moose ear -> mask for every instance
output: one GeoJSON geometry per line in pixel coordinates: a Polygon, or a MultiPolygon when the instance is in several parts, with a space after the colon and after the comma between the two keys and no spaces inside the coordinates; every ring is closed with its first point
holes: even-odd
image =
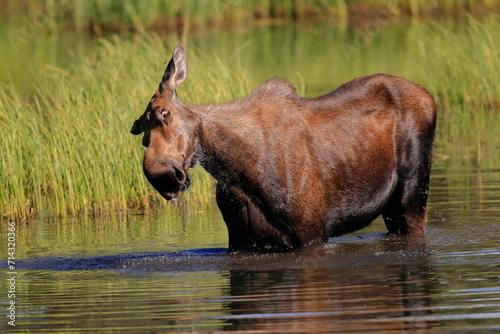
{"type": "Polygon", "coordinates": [[[172,90],[175,90],[177,86],[185,80],[187,76],[187,61],[186,52],[184,46],[179,43],[174,49],[172,57],[168,64],[162,79],[161,87],[162,86],[172,90]]]}

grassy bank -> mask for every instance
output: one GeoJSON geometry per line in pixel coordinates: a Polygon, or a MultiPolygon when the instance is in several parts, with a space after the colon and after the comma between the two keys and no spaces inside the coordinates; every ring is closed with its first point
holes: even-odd
{"type": "MultiPolygon", "coordinates": [[[[128,131],[132,122],[144,109],[160,78],[175,41],[162,39],[149,35],[138,35],[131,38],[115,37],[101,40],[95,51],[67,68],[48,66],[30,81],[36,92],[28,97],[22,94],[23,88],[10,83],[0,84],[0,193],[1,217],[24,218],[34,216],[62,216],[88,213],[100,215],[130,209],[144,209],[166,205],[142,175],[141,163],[143,154],[140,137],[132,137],[128,131]]],[[[491,168],[498,165],[499,101],[500,56],[495,46],[500,38],[500,22],[497,17],[481,22],[472,19],[461,29],[444,28],[438,25],[425,26],[415,25],[408,33],[411,57],[406,60],[405,71],[400,74],[425,85],[437,97],[439,113],[437,160],[447,159],[444,155],[457,155],[448,161],[470,160],[471,165],[491,168]]],[[[213,45],[213,53],[189,45],[190,76],[178,91],[182,100],[191,103],[215,103],[246,95],[260,80],[255,80],[254,64],[238,61],[238,53],[234,51],[232,60],[216,58],[222,52],[213,45]]],[[[210,178],[202,170],[193,170],[193,188],[179,201],[179,205],[192,205],[196,209],[211,204],[214,192],[210,178]]],[[[377,69],[390,67],[394,60],[387,54],[379,55],[374,61],[377,69]]],[[[365,65],[361,45],[360,52],[353,54],[354,66],[365,65]]],[[[304,51],[304,43],[297,50],[293,44],[286,50],[278,50],[283,55],[304,51]]],[[[306,73],[311,60],[305,51],[302,72],[306,73]]],[[[262,61],[268,63],[277,57],[264,57],[262,61]]],[[[327,60],[316,60],[322,69],[327,60]]],[[[342,77],[337,80],[345,82],[353,77],[342,77]]],[[[335,55],[340,60],[346,57],[335,55]]]]}
{"type": "MultiPolygon", "coordinates": [[[[27,217],[33,214],[62,216],[85,213],[104,213],[131,208],[147,208],[164,203],[149,185],[142,174],[142,157],[141,138],[130,135],[129,130],[133,120],[141,114],[161,77],[165,65],[163,61],[171,52],[174,42],[165,43],[158,38],[142,36],[128,42],[118,38],[109,41],[103,40],[93,56],[67,70],[48,66],[43,73],[32,82],[36,87],[36,94],[29,100],[21,97],[15,87],[4,84],[0,87],[0,126],[2,130],[0,165],[0,200],[3,216],[14,217],[27,217]]],[[[194,102],[230,99],[236,95],[243,95],[248,89],[244,81],[221,65],[198,70],[197,78],[203,82],[204,86],[186,84],[181,97],[194,102]]],[[[211,183],[201,172],[195,170],[192,174],[194,186],[188,196],[192,203],[210,203],[211,183]]],[[[193,53],[190,57],[190,66],[196,71],[201,65],[193,53]]]]}
{"type": "Polygon", "coordinates": [[[199,1],[195,0],[171,1],[152,0],[148,1],[132,0],[123,1],[103,0],[77,0],[73,1],[55,0],[51,1],[39,0],[28,1],[0,0],[0,6],[4,19],[14,21],[26,27],[28,32],[38,30],[90,32],[101,34],[107,32],[146,31],[176,32],[181,34],[187,29],[197,29],[211,27],[224,27],[248,25],[257,21],[264,23],[279,21],[308,21],[322,19],[338,20],[346,24],[357,24],[370,23],[371,19],[380,17],[381,13],[386,16],[389,11],[392,17],[409,18],[458,18],[470,14],[478,16],[500,11],[500,3],[495,0],[451,0],[429,1],[401,0],[390,1],[382,0],[305,0],[298,1],[284,0],[259,0],[252,1],[230,0],[199,1]]]}
{"type": "Polygon", "coordinates": [[[484,21],[479,21],[469,18],[468,23],[462,27],[452,30],[436,24],[415,29],[410,36],[415,40],[418,50],[413,51],[419,56],[415,58],[415,64],[421,71],[418,81],[424,84],[435,96],[439,105],[440,119],[438,138],[442,138],[442,145],[450,145],[446,152],[463,156],[464,162],[472,161],[476,166],[493,166],[500,153],[499,127],[500,95],[500,50],[497,45],[500,38],[500,18],[496,16],[484,21]],[[493,149],[493,151],[487,152],[484,147],[493,149]]]}

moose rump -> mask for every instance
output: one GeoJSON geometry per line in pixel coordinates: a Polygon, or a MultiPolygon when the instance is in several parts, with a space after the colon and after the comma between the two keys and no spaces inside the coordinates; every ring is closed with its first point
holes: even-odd
{"type": "Polygon", "coordinates": [[[218,204],[228,229],[230,250],[281,251],[357,230],[366,226],[379,215],[383,217],[390,234],[421,234],[425,231],[431,161],[436,119],[434,99],[423,87],[398,77],[380,74],[358,78],[325,95],[312,99],[300,97],[291,84],[281,79],[269,79],[243,99],[214,106],[197,107],[185,105],[177,98],[176,87],[187,77],[187,61],[184,47],[177,46],[158,89],[143,115],[135,122],[131,131],[135,134],[144,133],[143,143],[146,147],[144,170],[150,182],[158,189],[174,189],[161,195],[171,200],[189,185],[187,170],[198,162],[217,180],[216,195],[218,204]],[[168,177],[150,177],[162,174],[163,169],[168,177]]]}

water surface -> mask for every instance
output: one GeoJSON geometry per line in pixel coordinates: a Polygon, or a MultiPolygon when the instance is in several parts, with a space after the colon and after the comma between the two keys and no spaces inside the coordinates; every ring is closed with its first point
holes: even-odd
{"type": "MultiPolygon", "coordinates": [[[[453,176],[438,170],[433,174],[427,237],[415,240],[385,235],[385,228],[381,220],[354,234],[331,239],[329,243],[315,245],[283,254],[226,254],[227,237],[224,224],[216,210],[189,218],[179,210],[178,215],[129,215],[126,224],[123,218],[99,222],[80,221],[75,219],[55,222],[35,221],[20,227],[18,242],[19,262],[17,270],[17,330],[21,332],[128,332],[132,333],[245,331],[254,332],[340,332],[417,330],[424,332],[491,332],[500,330],[500,242],[497,235],[500,225],[500,170],[476,172],[457,170],[453,176]]],[[[2,225],[2,241],[7,229],[2,225]]]]}

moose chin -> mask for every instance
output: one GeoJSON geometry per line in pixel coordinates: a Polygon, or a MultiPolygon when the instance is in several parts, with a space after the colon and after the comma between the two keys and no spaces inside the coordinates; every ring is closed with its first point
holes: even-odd
{"type": "Polygon", "coordinates": [[[189,106],[179,100],[176,89],[187,77],[187,60],[185,48],[177,44],[160,83],[145,111],[133,124],[131,133],[137,135],[144,133],[142,142],[146,149],[142,168],[147,179],[166,200],[174,199],[191,185],[187,170],[198,163],[217,180],[216,193],[217,203],[228,229],[229,249],[264,252],[284,251],[362,229],[381,214],[390,234],[417,236],[424,234],[427,220],[427,201],[436,123],[436,107],[432,95],[423,87],[396,76],[378,74],[357,78],[322,96],[310,99],[299,96],[292,84],[277,78],[269,79],[242,99],[213,106],[189,106]]]}

